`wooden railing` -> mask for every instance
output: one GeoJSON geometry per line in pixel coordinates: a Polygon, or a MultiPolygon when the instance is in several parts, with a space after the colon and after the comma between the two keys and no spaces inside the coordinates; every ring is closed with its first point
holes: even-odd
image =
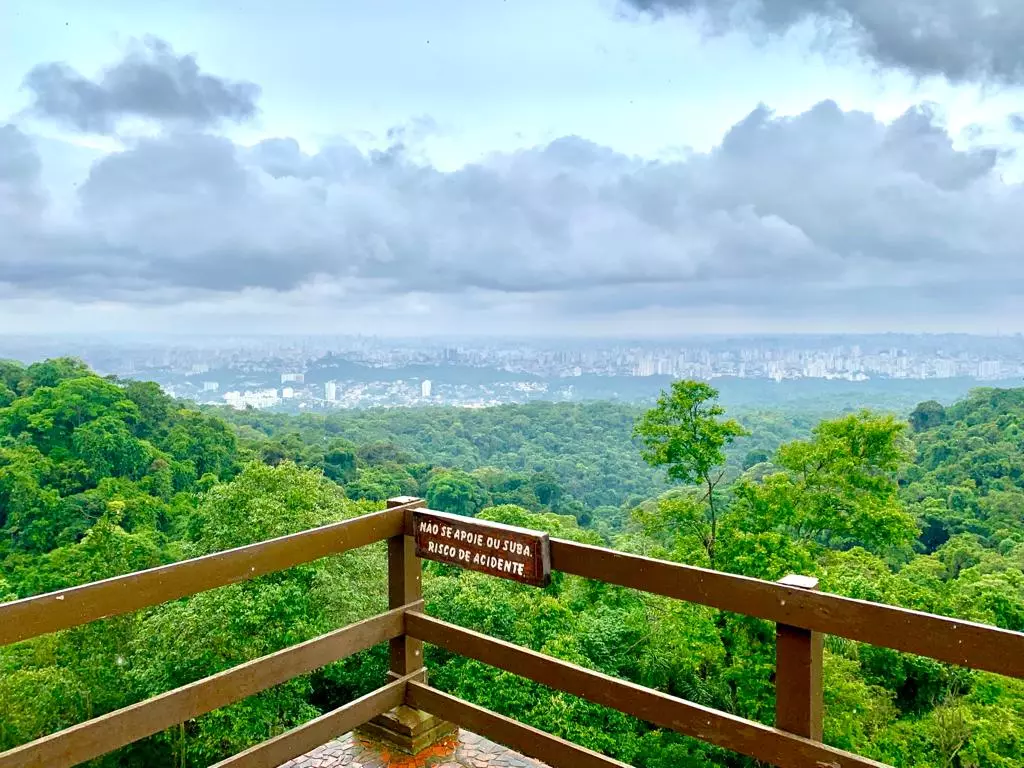
{"type": "Polygon", "coordinates": [[[883,764],[821,744],[821,639],[826,633],[977,669],[1024,679],[1024,633],[818,592],[814,581],[793,576],[777,584],[561,540],[550,541],[551,566],[555,570],[771,621],[777,625],[776,727],[768,726],[593,671],[428,616],[422,600],[421,566],[412,539],[412,510],[424,507],[421,499],[390,501],[388,509],[339,523],[198,558],[0,605],[0,646],[235,583],[388,539],[389,611],[1,753],[0,768],[56,768],[81,763],[386,641],[390,644],[390,680],[371,693],[281,735],[218,763],[217,767],[273,768],[405,702],[557,767],[624,766],[619,762],[427,686],[423,664],[423,643],[434,645],[687,735],[784,768],[854,768],[883,764]]]}

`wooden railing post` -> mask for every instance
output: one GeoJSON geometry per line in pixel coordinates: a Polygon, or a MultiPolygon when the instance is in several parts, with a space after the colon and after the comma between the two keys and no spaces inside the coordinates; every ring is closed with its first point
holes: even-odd
{"type": "MultiPolygon", "coordinates": [[[[357,730],[371,738],[385,741],[405,753],[416,755],[457,729],[455,725],[428,713],[403,704],[366,722],[357,730]]],[[[389,607],[393,609],[422,599],[422,563],[416,555],[414,538],[404,533],[388,539],[388,593],[389,607]]],[[[427,673],[424,667],[423,642],[404,633],[390,640],[390,677],[395,680],[420,670],[420,674],[416,679],[425,684],[427,680],[427,673]]],[[[410,508],[425,507],[425,501],[415,497],[404,496],[387,499],[387,508],[403,506],[410,508]]]]}
{"type": "MultiPolygon", "coordinates": [[[[784,624],[777,623],[776,675],[776,727],[806,738],[818,741],[822,739],[823,719],[823,694],[822,671],[823,637],[820,633],[784,624]]],[[[789,575],[779,581],[781,585],[808,590],[818,590],[818,578],[795,575],[789,575]]]]}
{"type": "MultiPolygon", "coordinates": [[[[414,542],[413,538],[403,534],[388,539],[388,592],[389,608],[394,609],[422,599],[422,567],[420,559],[416,557],[414,542]]],[[[393,678],[400,678],[423,667],[423,643],[404,635],[390,641],[390,673],[393,678]]],[[[387,507],[392,508],[420,501],[419,506],[425,506],[425,502],[415,497],[396,497],[387,500],[387,507]]]]}

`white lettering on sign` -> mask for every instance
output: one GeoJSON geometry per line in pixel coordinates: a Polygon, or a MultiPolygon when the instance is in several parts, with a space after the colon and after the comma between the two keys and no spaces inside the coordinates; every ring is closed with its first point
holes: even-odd
{"type": "Polygon", "coordinates": [[[547,534],[500,524],[425,510],[415,510],[413,516],[414,533],[418,556],[535,585],[545,585],[549,582],[550,566],[549,542],[547,534]]]}

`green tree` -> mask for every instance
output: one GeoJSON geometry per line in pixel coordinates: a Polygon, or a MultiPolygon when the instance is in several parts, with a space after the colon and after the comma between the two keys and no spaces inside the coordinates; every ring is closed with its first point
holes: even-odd
{"type": "Polygon", "coordinates": [[[665,466],[670,479],[689,484],[701,484],[704,494],[701,502],[707,506],[707,528],[702,540],[711,566],[715,568],[719,512],[716,490],[725,475],[722,466],[725,462],[724,448],[748,432],[736,421],[722,418],[725,411],[717,402],[718,392],[706,383],[684,380],[673,383],[670,392],[661,394],[655,407],[644,414],[634,429],[643,446],[642,457],[653,466],[665,466]]]}
{"type": "Polygon", "coordinates": [[[156,383],[151,382],[129,381],[122,384],[124,395],[136,405],[139,415],[135,427],[135,432],[138,437],[153,440],[162,440],[165,436],[173,417],[174,403],[160,388],[156,383]]]}
{"type": "Polygon", "coordinates": [[[219,479],[229,479],[236,469],[237,455],[237,440],[234,434],[221,419],[189,409],[181,409],[175,416],[175,425],[170,431],[166,443],[168,452],[182,463],[180,482],[193,482],[207,473],[219,479]]]}
{"type": "Polygon", "coordinates": [[[122,476],[138,479],[147,471],[152,462],[151,450],[148,445],[134,437],[124,421],[113,416],[102,416],[76,429],[72,437],[72,445],[76,454],[83,460],[89,469],[89,473],[95,477],[122,476]]]}
{"type": "MultiPolygon", "coordinates": [[[[133,643],[132,682],[149,697],[382,611],[386,578],[383,568],[382,548],[378,545],[319,560],[160,606],[147,615],[133,643]]],[[[200,555],[303,530],[358,515],[359,507],[346,499],[340,488],[316,470],[304,469],[287,460],[274,467],[253,461],[232,480],[215,486],[202,497],[186,554],[200,555]]],[[[183,750],[177,739],[183,739],[186,765],[204,766],[321,714],[312,703],[316,693],[312,678],[303,676],[194,721],[181,737],[165,733],[164,753],[183,750]]]]}
{"type": "Polygon", "coordinates": [[[838,548],[861,546],[879,552],[910,546],[918,532],[914,519],[902,508],[896,475],[909,456],[904,434],[905,424],[892,417],[863,412],[838,419],[822,422],[815,428],[811,439],[792,442],[780,447],[774,462],[781,469],[755,481],[743,479],[736,486],[738,523],[745,532],[781,531],[798,541],[838,548]]]}
{"type": "Polygon", "coordinates": [[[945,421],[945,408],[939,403],[935,401],[927,401],[918,405],[911,413],[909,418],[909,422],[914,432],[921,432],[940,425],[945,421]]]}
{"type": "Polygon", "coordinates": [[[769,452],[763,449],[757,449],[747,452],[743,460],[743,469],[746,470],[763,463],[767,462],[771,459],[769,452]]]}
{"type": "Polygon", "coordinates": [[[0,359],[0,407],[4,407],[14,400],[28,385],[25,368],[21,363],[11,360],[0,359]]]}
{"type": "Polygon", "coordinates": [[[472,515],[479,511],[487,501],[479,481],[467,473],[459,470],[442,470],[434,473],[427,484],[426,499],[430,508],[462,515],[472,515]]]}
{"type": "Polygon", "coordinates": [[[56,387],[60,382],[71,379],[95,376],[84,362],[76,358],[63,357],[30,364],[25,372],[25,380],[21,394],[27,394],[40,387],[56,387]]]}
{"type": "Polygon", "coordinates": [[[342,484],[348,482],[356,477],[357,468],[355,446],[345,440],[335,439],[326,447],[323,458],[323,470],[325,475],[337,483],[342,484]]]}
{"type": "Polygon", "coordinates": [[[257,462],[249,463],[232,482],[216,485],[205,495],[196,516],[199,525],[192,531],[194,554],[202,554],[232,548],[314,527],[351,515],[351,510],[340,488],[330,482],[319,472],[301,469],[289,460],[273,467],[257,462]]]}
{"type": "Polygon", "coordinates": [[[94,376],[83,376],[61,380],[54,386],[45,386],[34,389],[31,395],[19,398],[6,408],[0,409],[0,433],[15,435],[26,434],[42,450],[47,452],[70,447],[72,433],[78,428],[104,415],[133,425],[138,419],[138,410],[117,385],[94,376]]]}

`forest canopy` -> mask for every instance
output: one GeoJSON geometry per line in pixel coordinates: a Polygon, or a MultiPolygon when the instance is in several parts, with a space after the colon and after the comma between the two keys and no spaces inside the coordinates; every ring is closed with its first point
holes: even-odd
{"type": "MultiPolygon", "coordinates": [[[[11,600],[224,549],[366,513],[394,495],[419,495],[437,509],[551,532],[556,536],[772,580],[792,572],[818,576],[823,590],[1024,630],[1024,390],[980,389],[950,407],[926,401],[905,416],[857,410],[824,418],[791,412],[727,414],[706,382],[677,382],[649,412],[622,404],[533,404],[472,411],[442,408],[301,416],[203,410],[167,397],[155,384],[99,377],[78,361],[60,358],[27,366],[0,361],[0,601],[11,600]]],[[[0,751],[379,612],[386,603],[384,549],[373,546],[130,614],[0,648],[0,751]]],[[[738,715],[771,724],[774,713],[774,633],[772,624],[560,574],[543,590],[428,562],[425,583],[428,610],[436,616],[552,655],[738,715]]],[[[900,766],[1015,766],[1024,752],[1024,682],[829,637],[825,654],[826,742],[900,766]]],[[[427,656],[433,685],[643,768],[694,765],[748,766],[746,759],[465,659],[434,650],[427,656]]],[[[378,647],[96,760],[94,766],[203,766],[283,731],[382,683],[387,649],[378,647]]]]}

